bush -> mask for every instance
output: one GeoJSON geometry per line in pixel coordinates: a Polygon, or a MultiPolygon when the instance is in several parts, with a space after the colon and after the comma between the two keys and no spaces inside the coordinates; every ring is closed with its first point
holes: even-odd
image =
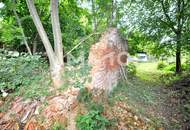
{"type": "Polygon", "coordinates": [[[135,64],[130,62],[129,64],[128,62],[127,68],[127,72],[129,76],[133,76],[136,75],[136,68],[135,64]]]}
{"type": "Polygon", "coordinates": [[[176,66],[175,64],[171,64],[167,65],[164,69],[164,71],[170,71],[175,72],[176,66]]]}
{"type": "Polygon", "coordinates": [[[181,78],[180,75],[176,75],[175,73],[171,71],[166,71],[168,72],[164,72],[160,77],[161,82],[168,86],[170,85],[175,81],[180,79],[181,78]]]}
{"type": "MultiPolygon", "coordinates": [[[[42,59],[40,55],[35,55],[31,56],[24,53],[22,54],[17,53],[19,52],[13,52],[2,50],[0,52],[0,89],[16,91],[17,92],[21,90],[23,91],[23,94],[27,94],[31,97],[33,95],[38,96],[43,93],[46,93],[44,88],[43,87],[43,91],[39,90],[40,86],[42,88],[39,83],[40,80],[44,80],[43,79],[47,74],[48,76],[48,65],[44,59],[42,59]],[[31,91],[34,90],[36,91],[31,91]],[[31,86],[32,84],[32,88],[31,86]]],[[[44,85],[46,85],[45,82],[44,85]]]]}
{"type": "Polygon", "coordinates": [[[185,71],[190,71],[190,59],[187,59],[185,63],[183,64],[182,65],[182,70],[185,71]]]}
{"type": "MultiPolygon", "coordinates": [[[[171,62],[168,64],[164,62],[159,62],[157,66],[157,69],[162,70],[167,72],[171,71],[169,72],[175,72],[176,68],[176,66],[175,62],[171,62]]],[[[188,71],[190,68],[190,64],[187,62],[186,62],[180,66],[183,68],[181,68],[183,72],[184,71],[188,71]]]]}
{"type": "Polygon", "coordinates": [[[160,70],[164,69],[167,65],[168,64],[162,61],[159,61],[157,67],[158,70],[160,70]]]}
{"type": "Polygon", "coordinates": [[[81,88],[79,92],[79,95],[77,97],[78,101],[83,103],[90,102],[92,99],[92,94],[86,89],[88,88],[81,88]]]}
{"type": "Polygon", "coordinates": [[[61,123],[55,122],[52,127],[52,130],[65,130],[65,128],[61,123]]]}
{"type": "Polygon", "coordinates": [[[93,102],[92,95],[87,89],[88,88],[81,88],[79,94],[77,98],[80,101],[78,102],[84,103],[86,108],[87,108],[88,112],[87,114],[82,115],[78,115],[76,120],[77,126],[79,129],[80,130],[106,130],[108,127],[113,125],[113,121],[106,118],[102,113],[104,112],[104,108],[103,105],[94,101],[93,102]]]}
{"type": "Polygon", "coordinates": [[[77,118],[76,123],[77,121],[77,126],[79,129],[80,130],[106,130],[107,128],[107,127],[111,126],[111,121],[106,118],[102,115],[100,111],[91,110],[90,112],[85,115],[79,115],[77,118]]]}

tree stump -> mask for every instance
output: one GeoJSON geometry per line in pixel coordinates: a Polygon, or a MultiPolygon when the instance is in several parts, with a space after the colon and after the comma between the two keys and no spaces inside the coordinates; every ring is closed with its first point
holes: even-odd
{"type": "MultiPolygon", "coordinates": [[[[90,85],[90,89],[92,90],[93,94],[98,96],[102,94],[102,93],[109,94],[117,84],[120,77],[121,77],[121,71],[125,69],[123,69],[123,65],[127,63],[127,42],[121,38],[117,29],[115,28],[110,28],[105,32],[103,33],[98,43],[95,44],[91,47],[89,55],[89,62],[92,66],[91,74],[92,80],[91,84],[90,85]]],[[[125,75],[123,72],[122,73],[125,75]]]]}

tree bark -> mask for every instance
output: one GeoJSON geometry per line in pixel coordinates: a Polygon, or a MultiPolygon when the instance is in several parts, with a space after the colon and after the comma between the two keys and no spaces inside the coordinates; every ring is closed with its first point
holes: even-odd
{"type": "Polygon", "coordinates": [[[167,20],[168,21],[163,23],[167,23],[165,24],[169,26],[167,27],[170,27],[175,34],[176,36],[176,73],[180,73],[182,71],[181,68],[181,45],[182,47],[181,43],[182,29],[184,23],[183,22],[183,13],[184,7],[181,7],[182,3],[182,1],[181,0],[177,0],[177,4],[176,17],[177,23],[175,24],[171,19],[167,12],[167,10],[165,6],[164,0],[159,1],[161,2],[162,9],[165,16],[167,20]],[[177,27],[176,29],[174,25],[177,25],[177,27]]]}
{"type": "Polygon", "coordinates": [[[33,49],[32,47],[33,51],[32,50],[33,54],[35,54],[37,49],[37,41],[35,39],[33,42],[33,49]]]}
{"type": "Polygon", "coordinates": [[[21,21],[16,11],[16,4],[15,0],[13,0],[14,5],[13,10],[14,14],[16,18],[17,24],[18,24],[20,29],[21,29],[22,39],[23,37],[23,43],[24,43],[29,54],[32,55],[31,49],[30,48],[27,42],[26,37],[24,33],[21,21]]]}
{"type": "Polygon", "coordinates": [[[64,65],[63,58],[63,51],[62,38],[60,26],[59,15],[59,7],[58,9],[59,0],[51,0],[51,19],[53,32],[54,40],[54,49],[55,53],[58,58],[59,62],[59,63],[62,67],[64,65]]]}
{"type": "Polygon", "coordinates": [[[182,28],[183,24],[182,21],[181,6],[181,0],[177,0],[177,14],[176,18],[177,20],[177,24],[176,39],[176,73],[180,73],[182,71],[181,68],[181,42],[182,28]]]}
{"type": "Polygon", "coordinates": [[[36,42],[38,35],[39,34],[36,34],[32,42],[33,47],[32,48],[32,53],[35,54],[37,50],[37,40],[36,42]]]}
{"type": "Polygon", "coordinates": [[[93,22],[93,31],[96,32],[97,30],[97,20],[95,15],[96,13],[96,8],[94,0],[91,0],[92,8],[93,22]]]}
{"type": "Polygon", "coordinates": [[[34,23],[41,38],[44,46],[46,50],[47,55],[50,63],[50,68],[54,66],[55,66],[55,62],[54,62],[56,59],[56,57],[53,51],[53,49],[51,45],[47,35],[44,29],[39,17],[33,1],[34,0],[26,0],[28,8],[29,8],[29,11],[32,17],[34,23]]]}
{"type": "Polygon", "coordinates": [[[176,49],[176,73],[180,73],[182,71],[181,68],[181,34],[179,34],[181,33],[177,34],[177,38],[176,49]]]}
{"type": "Polygon", "coordinates": [[[40,36],[42,40],[44,46],[46,50],[47,55],[50,63],[50,68],[51,76],[53,83],[53,84],[56,89],[60,87],[63,83],[63,81],[62,77],[64,65],[63,62],[63,48],[62,44],[61,31],[59,22],[58,9],[58,0],[51,0],[51,18],[53,31],[54,39],[54,43],[55,47],[53,51],[53,49],[48,38],[47,34],[44,29],[37,12],[34,4],[33,0],[26,0],[29,10],[35,25],[40,36]]]}
{"type": "Polygon", "coordinates": [[[116,12],[115,8],[115,4],[116,4],[114,0],[111,0],[111,12],[110,16],[109,25],[110,27],[114,26],[115,18],[115,10],[116,12]]]}

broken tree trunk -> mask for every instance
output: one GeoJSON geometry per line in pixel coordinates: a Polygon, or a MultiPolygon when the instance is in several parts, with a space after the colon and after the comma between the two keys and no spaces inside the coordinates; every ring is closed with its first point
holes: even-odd
{"type": "Polygon", "coordinates": [[[119,34],[118,30],[115,28],[110,28],[105,32],[103,33],[98,43],[95,44],[91,47],[89,57],[89,62],[92,66],[91,74],[92,80],[90,87],[90,88],[95,96],[101,95],[102,93],[109,94],[117,84],[118,81],[121,76],[121,75],[125,75],[123,65],[127,63],[127,43],[123,40],[119,34]]]}

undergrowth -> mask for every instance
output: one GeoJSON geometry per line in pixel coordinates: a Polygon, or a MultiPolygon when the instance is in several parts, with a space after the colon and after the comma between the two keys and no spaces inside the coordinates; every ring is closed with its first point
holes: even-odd
{"type": "Polygon", "coordinates": [[[79,102],[84,103],[86,108],[87,108],[88,111],[89,112],[83,115],[78,115],[76,119],[77,126],[79,129],[80,130],[104,130],[111,129],[111,125],[112,127],[114,123],[114,121],[107,118],[103,115],[104,109],[103,105],[99,103],[93,101],[92,99],[92,95],[86,88],[82,88],[80,91],[78,98],[79,102]]]}
{"type": "Polygon", "coordinates": [[[54,130],[65,130],[65,128],[61,123],[55,122],[52,127],[51,129],[54,130]]]}
{"type": "Polygon", "coordinates": [[[27,54],[23,53],[14,52],[3,50],[1,50],[0,53],[0,89],[5,91],[10,94],[10,93],[14,93],[16,95],[23,96],[27,98],[38,98],[42,96],[45,96],[49,94],[48,90],[48,86],[49,86],[51,82],[50,81],[48,69],[48,64],[45,59],[44,59],[39,55],[35,55],[31,56],[27,54]]]}

